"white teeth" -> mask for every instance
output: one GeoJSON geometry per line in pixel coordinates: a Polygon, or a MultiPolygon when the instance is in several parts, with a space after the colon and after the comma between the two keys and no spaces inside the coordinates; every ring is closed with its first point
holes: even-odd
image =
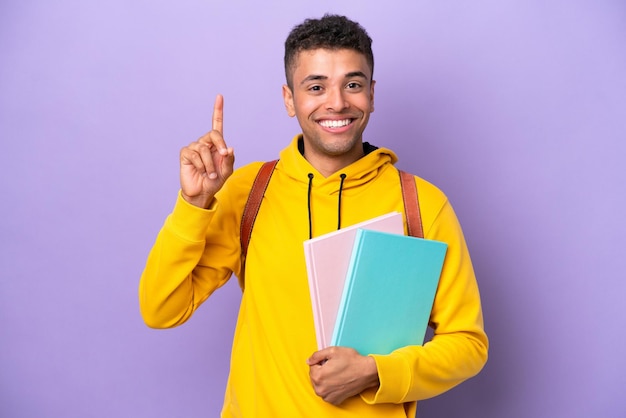
{"type": "Polygon", "coordinates": [[[345,126],[349,124],[350,123],[350,119],[346,119],[342,120],[324,120],[319,122],[321,126],[328,128],[337,128],[345,126]]]}

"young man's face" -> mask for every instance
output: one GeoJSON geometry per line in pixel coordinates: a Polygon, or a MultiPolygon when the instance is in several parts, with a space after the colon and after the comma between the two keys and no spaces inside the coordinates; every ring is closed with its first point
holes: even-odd
{"type": "Polygon", "coordinates": [[[374,82],[371,78],[372,71],[367,62],[365,56],[353,50],[343,49],[337,50],[318,49],[309,51],[303,51],[298,54],[295,66],[291,73],[293,89],[283,85],[283,96],[289,117],[296,116],[302,129],[305,143],[305,158],[343,158],[354,155],[357,160],[362,154],[362,134],[368,122],[370,113],[374,110],[374,82]]]}

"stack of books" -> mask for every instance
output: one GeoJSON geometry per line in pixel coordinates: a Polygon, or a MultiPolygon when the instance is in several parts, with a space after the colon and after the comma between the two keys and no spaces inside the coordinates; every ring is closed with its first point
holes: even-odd
{"type": "Polygon", "coordinates": [[[393,212],[364,222],[305,241],[304,248],[318,348],[322,349],[331,346],[343,346],[353,348],[363,355],[372,354],[387,354],[403,346],[423,344],[433,303],[448,244],[437,241],[405,236],[401,213],[393,212]]]}

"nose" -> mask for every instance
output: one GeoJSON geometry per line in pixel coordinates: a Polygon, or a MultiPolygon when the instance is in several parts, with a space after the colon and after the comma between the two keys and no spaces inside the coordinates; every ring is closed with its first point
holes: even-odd
{"type": "Polygon", "coordinates": [[[340,88],[327,89],[326,106],[326,110],[336,112],[340,112],[350,106],[346,99],[344,89],[340,88]]]}

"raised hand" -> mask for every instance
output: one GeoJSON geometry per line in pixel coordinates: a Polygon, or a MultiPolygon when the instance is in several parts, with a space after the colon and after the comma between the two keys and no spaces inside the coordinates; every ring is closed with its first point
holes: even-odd
{"type": "Polygon", "coordinates": [[[228,177],[232,174],[234,165],[234,151],[226,145],[223,135],[223,110],[224,100],[221,95],[217,95],[214,106],[212,120],[212,130],[194,142],[180,150],[180,179],[183,198],[188,202],[198,207],[207,208],[210,204],[214,196],[221,188],[228,177]]]}

